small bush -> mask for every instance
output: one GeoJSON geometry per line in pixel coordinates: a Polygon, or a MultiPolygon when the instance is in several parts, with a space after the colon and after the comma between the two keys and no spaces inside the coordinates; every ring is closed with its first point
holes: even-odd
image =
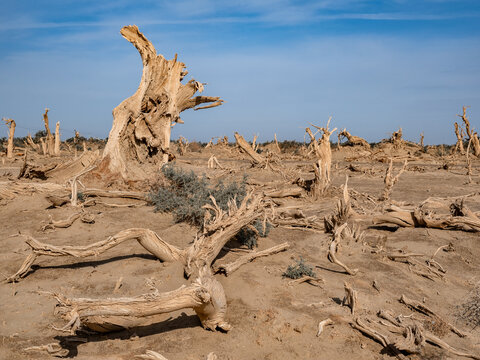
{"type": "Polygon", "coordinates": [[[305,263],[304,259],[301,256],[298,261],[297,259],[295,265],[289,265],[287,269],[283,274],[282,277],[287,277],[291,279],[298,279],[304,276],[310,276],[315,278],[316,276],[317,275],[313,272],[313,268],[309,265],[305,263]]]}
{"type": "Polygon", "coordinates": [[[198,177],[192,172],[186,172],[171,165],[166,165],[162,167],[162,172],[164,176],[164,182],[154,187],[149,197],[151,202],[155,207],[155,211],[162,212],[168,212],[173,214],[176,222],[186,222],[196,226],[202,227],[206,209],[202,208],[206,203],[211,203],[210,196],[214,197],[218,206],[223,210],[228,210],[228,201],[234,198],[239,206],[246,195],[246,177],[240,182],[234,182],[227,184],[220,182],[213,187],[209,185],[205,177],[198,177]]]}
{"type": "Polygon", "coordinates": [[[243,228],[236,236],[237,241],[251,249],[258,246],[257,241],[257,234],[261,237],[266,237],[269,233],[271,228],[271,224],[267,221],[265,228],[262,221],[258,218],[252,225],[255,227],[256,231],[248,227],[243,228]]]}
{"type": "Polygon", "coordinates": [[[480,284],[479,283],[467,296],[465,300],[462,304],[458,305],[456,309],[456,316],[464,321],[467,325],[472,327],[472,330],[474,330],[478,327],[480,327],[480,284]]]}

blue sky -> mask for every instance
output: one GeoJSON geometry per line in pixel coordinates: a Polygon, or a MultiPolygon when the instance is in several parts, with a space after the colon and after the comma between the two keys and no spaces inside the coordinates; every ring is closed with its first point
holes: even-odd
{"type": "MultiPolygon", "coordinates": [[[[205,94],[222,97],[226,102],[221,107],[194,112],[190,110],[181,114],[185,123],[173,127],[173,138],[182,135],[191,140],[208,140],[214,136],[232,136],[235,130],[249,138],[258,133],[260,141],[271,140],[275,131],[279,139],[303,140],[304,128],[309,123],[322,124],[332,115],[332,126],[347,127],[350,131],[371,141],[379,141],[401,125],[408,140],[418,141],[419,133],[425,131],[425,143],[454,143],[453,124],[463,105],[469,105],[472,125],[480,129],[480,0],[404,0],[382,1],[365,0],[279,1],[230,0],[130,1],[57,0],[47,1],[21,0],[0,0],[0,116],[15,118],[19,136],[42,129],[42,110],[49,106],[51,122],[61,121],[62,138],[72,137],[75,128],[84,136],[107,137],[112,123],[112,109],[135,92],[141,77],[141,61],[136,49],[118,34],[122,26],[135,23],[161,54],[171,59],[176,52],[195,80],[208,83],[205,94]]],[[[0,137],[7,134],[6,126],[0,125],[0,137]]]]}

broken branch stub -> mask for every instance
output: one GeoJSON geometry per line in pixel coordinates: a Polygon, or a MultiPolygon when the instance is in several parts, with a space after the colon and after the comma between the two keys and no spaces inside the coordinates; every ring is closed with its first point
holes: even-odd
{"type": "Polygon", "coordinates": [[[166,60],[162,55],[157,53],[153,45],[139,30],[137,26],[126,26],[121,29],[121,35],[135,46],[140,54],[143,64],[143,72],[140,84],[135,94],[125,100],[113,110],[113,125],[103,155],[103,164],[111,173],[120,174],[124,179],[135,180],[143,179],[151,175],[149,171],[158,169],[161,165],[167,162],[171,153],[170,148],[171,126],[180,121],[180,112],[191,108],[195,110],[222,105],[223,101],[219,97],[201,96],[194,96],[196,92],[203,92],[203,84],[192,79],[185,84],[181,82],[187,73],[184,63],[177,61],[177,56],[171,60],[166,60]],[[198,106],[205,103],[210,104],[206,106],[198,106]]]}

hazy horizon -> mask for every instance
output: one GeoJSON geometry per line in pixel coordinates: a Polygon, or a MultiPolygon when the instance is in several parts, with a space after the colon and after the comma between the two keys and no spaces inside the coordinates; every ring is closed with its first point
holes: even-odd
{"type": "MultiPolygon", "coordinates": [[[[188,109],[180,115],[186,124],[177,124],[171,133],[174,139],[181,135],[188,139],[206,142],[212,137],[227,135],[231,141],[236,130],[250,140],[257,133],[261,142],[271,140],[275,132],[279,140],[303,140],[305,127],[312,123],[323,126],[332,115],[332,127],[343,128],[372,142],[379,141],[402,126],[405,139],[417,141],[423,130],[426,144],[455,143],[453,125],[464,104],[470,106],[468,113],[473,127],[480,128],[480,4],[473,0],[411,0],[379,1],[347,0],[306,2],[237,0],[225,3],[214,1],[145,1],[140,4],[130,1],[50,1],[42,6],[31,0],[1,2],[0,11],[0,116],[14,118],[17,124],[16,137],[43,130],[43,109],[48,106],[51,126],[60,120],[62,139],[71,138],[75,128],[84,136],[106,138],[111,127],[113,108],[135,92],[141,77],[142,63],[136,49],[118,33],[122,26],[135,23],[161,54],[171,59],[176,52],[189,71],[186,81],[191,78],[208,83],[204,94],[223,97],[225,104],[219,107],[195,112],[188,109]]],[[[7,136],[8,128],[2,124],[0,137],[7,136]]]]}

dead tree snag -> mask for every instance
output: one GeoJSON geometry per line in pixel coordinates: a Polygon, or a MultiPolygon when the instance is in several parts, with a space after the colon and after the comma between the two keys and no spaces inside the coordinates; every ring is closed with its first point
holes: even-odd
{"type": "MultiPolygon", "coordinates": [[[[324,191],[330,184],[331,157],[332,158],[330,143],[330,137],[333,132],[337,130],[337,127],[330,131],[328,128],[332,117],[330,117],[325,128],[311,124],[316,128],[322,132],[322,136],[318,141],[310,129],[311,128],[306,128],[306,131],[310,138],[317,157],[317,162],[315,165],[316,182],[319,179],[321,183],[321,187],[320,191],[324,191]]],[[[319,189],[313,192],[318,193],[319,189]]]]}
{"type": "Polygon", "coordinates": [[[55,142],[54,148],[54,152],[55,156],[59,156],[60,154],[60,126],[59,122],[56,123],[55,134],[55,139],[54,144],[55,142]]]}
{"type": "Polygon", "coordinates": [[[47,135],[46,136],[46,152],[50,155],[54,155],[55,140],[50,130],[49,124],[49,120],[48,115],[49,109],[45,107],[45,112],[43,115],[43,119],[47,135]]]}
{"type": "Polygon", "coordinates": [[[468,136],[468,140],[471,141],[472,145],[472,149],[475,156],[480,156],[480,143],[477,132],[474,132],[470,127],[470,123],[468,117],[466,116],[466,112],[467,106],[463,106],[463,114],[461,115],[456,115],[463,119],[465,126],[466,135],[468,136]]]}
{"type": "Polygon", "coordinates": [[[9,134],[7,146],[7,158],[11,158],[13,157],[13,153],[14,145],[13,143],[15,130],[16,124],[14,120],[12,119],[3,118],[3,120],[9,128],[9,134]]]}
{"type": "Polygon", "coordinates": [[[162,55],[157,53],[153,45],[139,30],[136,26],[126,26],[121,29],[121,35],[136,47],[142,59],[143,65],[143,72],[141,81],[136,93],[124,101],[113,110],[113,125],[104,152],[103,161],[111,172],[120,174],[123,178],[133,180],[143,178],[148,174],[147,165],[151,165],[157,169],[169,160],[171,128],[176,122],[181,122],[180,113],[185,110],[192,109],[196,110],[219,106],[224,102],[218,97],[201,96],[191,97],[197,92],[203,92],[203,84],[192,79],[186,84],[181,83],[187,73],[184,63],[177,61],[177,56],[171,60],[166,60],[162,55]],[[205,106],[197,106],[205,103],[210,103],[205,106]]]}
{"type": "Polygon", "coordinates": [[[390,159],[389,165],[386,171],[386,174],[384,180],[385,187],[384,188],[382,196],[379,199],[379,201],[385,201],[389,200],[393,187],[397,182],[398,181],[400,176],[406,169],[408,163],[406,159],[402,167],[395,177],[394,175],[393,177],[393,161],[394,160],[390,159]]]}
{"type": "Polygon", "coordinates": [[[455,134],[457,138],[457,141],[453,153],[460,152],[462,155],[464,152],[464,147],[463,142],[464,132],[463,128],[460,127],[456,121],[454,124],[455,130],[455,134]]]}
{"type": "Polygon", "coordinates": [[[254,145],[251,146],[243,137],[243,136],[235,132],[234,137],[235,135],[236,142],[238,146],[239,147],[247,154],[251,157],[253,162],[257,165],[265,162],[266,161],[264,157],[257,153],[254,148],[254,145]]]}

